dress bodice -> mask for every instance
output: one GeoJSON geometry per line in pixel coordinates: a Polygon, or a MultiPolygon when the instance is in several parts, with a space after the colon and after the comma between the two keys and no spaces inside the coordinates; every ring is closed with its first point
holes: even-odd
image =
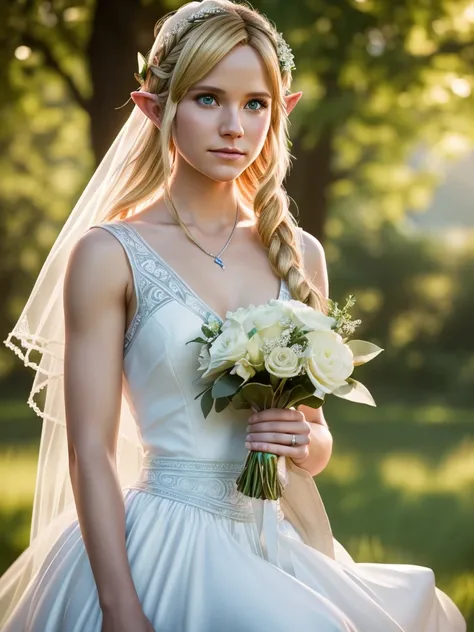
{"type": "MultiPolygon", "coordinates": [[[[124,350],[124,393],[136,422],[145,453],[169,457],[197,459],[221,459],[227,461],[244,461],[246,455],[245,440],[247,421],[250,414],[248,410],[237,411],[231,405],[219,414],[213,410],[205,419],[201,409],[201,400],[195,398],[203,389],[202,383],[197,384],[200,344],[187,342],[201,335],[201,327],[208,313],[219,318],[183,280],[169,264],[157,254],[130,223],[118,221],[100,225],[116,237],[124,248],[132,271],[137,303],[137,310],[125,335],[124,350]]],[[[285,300],[291,298],[286,284],[282,279],[278,298],[285,300]]]]}

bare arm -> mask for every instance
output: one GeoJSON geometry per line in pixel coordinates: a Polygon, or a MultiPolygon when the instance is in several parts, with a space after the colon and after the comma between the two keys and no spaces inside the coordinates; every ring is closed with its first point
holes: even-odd
{"type": "MultiPolygon", "coordinates": [[[[299,467],[308,471],[314,477],[325,469],[328,463],[332,453],[333,439],[324,416],[322,408],[316,409],[307,406],[301,405],[297,409],[304,413],[306,419],[311,425],[311,431],[309,449],[309,455],[301,462],[297,463],[299,467]]],[[[317,286],[326,299],[328,296],[329,288],[327,268],[324,250],[320,242],[311,234],[304,231],[303,235],[305,248],[305,268],[311,277],[312,282],[317,286]]]]}
{"type": "Polygon", "coordinates": [[[125,516],[123,498],[115,465],[115,455],[121,400],[123,348],[125,323],[125,296],[129,275],[124,252],[115,238],[101,229],[96,228],[88,232],[76,246],[70,258],[64,285],[64,303],[66,336],[65,359],[65,397],[70,475],[82,534],[98,590],[102,610],[140,607],[132,578],[125,545],[125,516]]]}

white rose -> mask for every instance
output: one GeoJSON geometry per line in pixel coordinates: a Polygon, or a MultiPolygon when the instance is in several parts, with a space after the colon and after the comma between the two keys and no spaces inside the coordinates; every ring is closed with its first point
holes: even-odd
{"type": "Polygon", "coordinates": [[[210,361],[210,355],[208,347],[206,345],[202,345],[201,350],[198,357],[199,365],[198,371],[199,370],[205,370],[208,368],[210,361]]]}
{"type": "Polygon", "coordinates": [[[354,366],[353,363],[353,354],[351,350],[343,341],[340,335],[333,331],[313,331],[306,334],[309,343],[305,353],[306,359],[306,372],[313,385],[326,393],[331,393],[337,388],[346,383],[347,378],[352,374],[354,366]]]}
{"type": "Polygon", "coordinates": [[[264,365],[263,340],[258,333],[252,336],[247,342],[247,357],[251,364],[258,368],[258,370],[263,369],[264,365]]]}
{"type": "Polygon", "coordinates": [[[275,347],[270,353],[266,359],[265,366],[268,372],[280,378],[289,378],[298,375],[300,368],[300,362],[298,357],[291,348],[283,347],[275,347]]]}
{"type": "Polygon", "coordinates": [[[251,305],[244,308],[240,308],[233,312],[229,311],[226,314],[226,318],[222,326],[222,330],[232,327],[238,324],[242,326],[245,329],[244,325],[248,318],[250,314],[255,308],[255,306],[251,305]]]}
{"type": "Polygon", "coordinates": [[[252,377],[256,374],[256,370],[247,359],[243,358],[243,359],[237,361],[233,369],[231,370],[230,374],[236,374],[244,379],[244,383],[248,381],[252,377]]]}
{"type": "Polygon", "coordinates": [[[280,337],[285,328],[279,322],[283,316],[288,316],[288,311],[284,305],[284,301],[276,300],[271,300],[268,303],[256,306],[252,305],[246,308],[240,308],[234,312],[227,312],[226,319],[222,329],[224,331],[237,325],[241,326],[243,330],[247,335],[254,330],[253,335],[248,339],[247,346],[247,358],[252,365],[259,370],[264,369],[263,338],[273,339],[280,337]]]}
{"type": "Polygon", "coordinates": [[[246,356],[248,338],[241,326],[236,323],[233,326],[229,327],[220,334],[212,344],[209,350],[210,356],[210,361],[207,369],[201,378],[206,378],[218,374],[231,367],[239,360],[246,356]]]}
{"type": "Polygon", "coordinates": [[[320,311],[312,308],[309,306],[299,301],[291,300],[288,303],[292,310],[293,315],[292,319],[295,324],[310,330],[323,330],[327,331],[331,330],[335,323],[335,319],[326,315],[320,311]]]}
{"type": "Polygon", "coordinates": [[[286,316],[287,316],[287,312],[282,308],[284,304],[283,301],[277,301],[276,299],[272,299],[266,304],[258,306],[251,312],[248,323],[250,320],[261,339],[265,338],[270,339],[279,338],[286,327],[280,324],[280,320],[286,316]]]}

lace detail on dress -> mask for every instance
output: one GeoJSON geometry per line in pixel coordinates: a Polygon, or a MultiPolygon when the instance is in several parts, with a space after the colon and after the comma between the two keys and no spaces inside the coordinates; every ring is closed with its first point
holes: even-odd
{"type": "MultiPolygon", "coordinates": [[[[124,346],[124,355],[126,355],[138,333],[152,314],[168,303],[174,300],[188,308],[204,321],[210,314],[220,321],[221,319],[181,278],[147,243],[141,236],[135,228],[125,222],[117,221],[98,225],[115,236],[124,248],[131,267],[137,303],[137,308],[135,314],[125,335],[124,346]]],[[[286,282],[281,280],[278,299],[287,300],[291,298],[286,282]]]]}
{"type": "MultiPolygon", "coordinates": [[[[255,518],[251,499],[237,491],[236,480],[243,467],[243,463],[214,460],[175,459],[167,457],[159,457],[146,454],[138,479],[130,488],[151,493],[172,500],[194,506],[218,515],[235,520],[247,522],[253,522],[255,518]]],[[[276,508],[278,521],[282,520],[284,516],[278,501],[276,508]]]]}
{"type": "Polygon", "coordinates": [[[125,223],[117,222],[98,225],[114,235],[122,245],[128,257],[132,272],[137,304],[136,312],[125,335],[124,348],[124,355],[126,355],[138,333],[152,314],[171,301],[175,300],[187,307],[204,320],[209,313],[209,309],[195,294],[190,291],[184,283],[165,263],[160,261],[157,257],[131,227],[125,223]]]}

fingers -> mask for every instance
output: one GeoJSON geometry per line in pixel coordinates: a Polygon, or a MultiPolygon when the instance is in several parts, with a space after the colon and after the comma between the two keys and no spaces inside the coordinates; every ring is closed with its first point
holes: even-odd
{"type": "Polygon", "coordinates": [[[295,447],[287,446],[279,444],[258,442],[250,444],[247,441],[246,446],[249,450],[272,453],[279,456],[284,456],[301,461],[307,457],[309,453],[309,449],[307,445],[295,447]]]}
{"type": "MultiPolygon", "coordinates": [[[[252,444],[252,449],[255,450],[254,444],[268,443],[291,446],[292,438],[293,434],[271,433],[252,433],[247,435],[246,442],[252,444]]],[[[296,441],[295,446],[308,445],[310,442],[309,434],[298,435],[294,432],[296,441]]]]}
{"type": "Polygon", "coordinates": [[[269,422],[261,422],[250,424],[247,428],[247,433],[275,432],[279,433],[300,434],[310,434],[311,428],[309,423],[305,421],[301,422],[267,421],[269,422]]]}
{"type": "Polygon", "coordinates": [[[269,409],[253,413],[248,420],[250,424],[255,423],[279,420],[277,421],[300,422],[305,421],[305,414],[301,411],[289,409],[269,409]]]}
{"type": "Polygon", "coordinates": [[[248,450],[272,453],[281,456],[286,456],[295,460],[301,461],[308,457],[311,431],[311,426],[301,411],[287,409],[270,409],[254,413],[249,419],[249,425],[247,429],[246,446],[248,450]],[[296,444],[291,446],[293,434],[296,438],[296,444]]]}

